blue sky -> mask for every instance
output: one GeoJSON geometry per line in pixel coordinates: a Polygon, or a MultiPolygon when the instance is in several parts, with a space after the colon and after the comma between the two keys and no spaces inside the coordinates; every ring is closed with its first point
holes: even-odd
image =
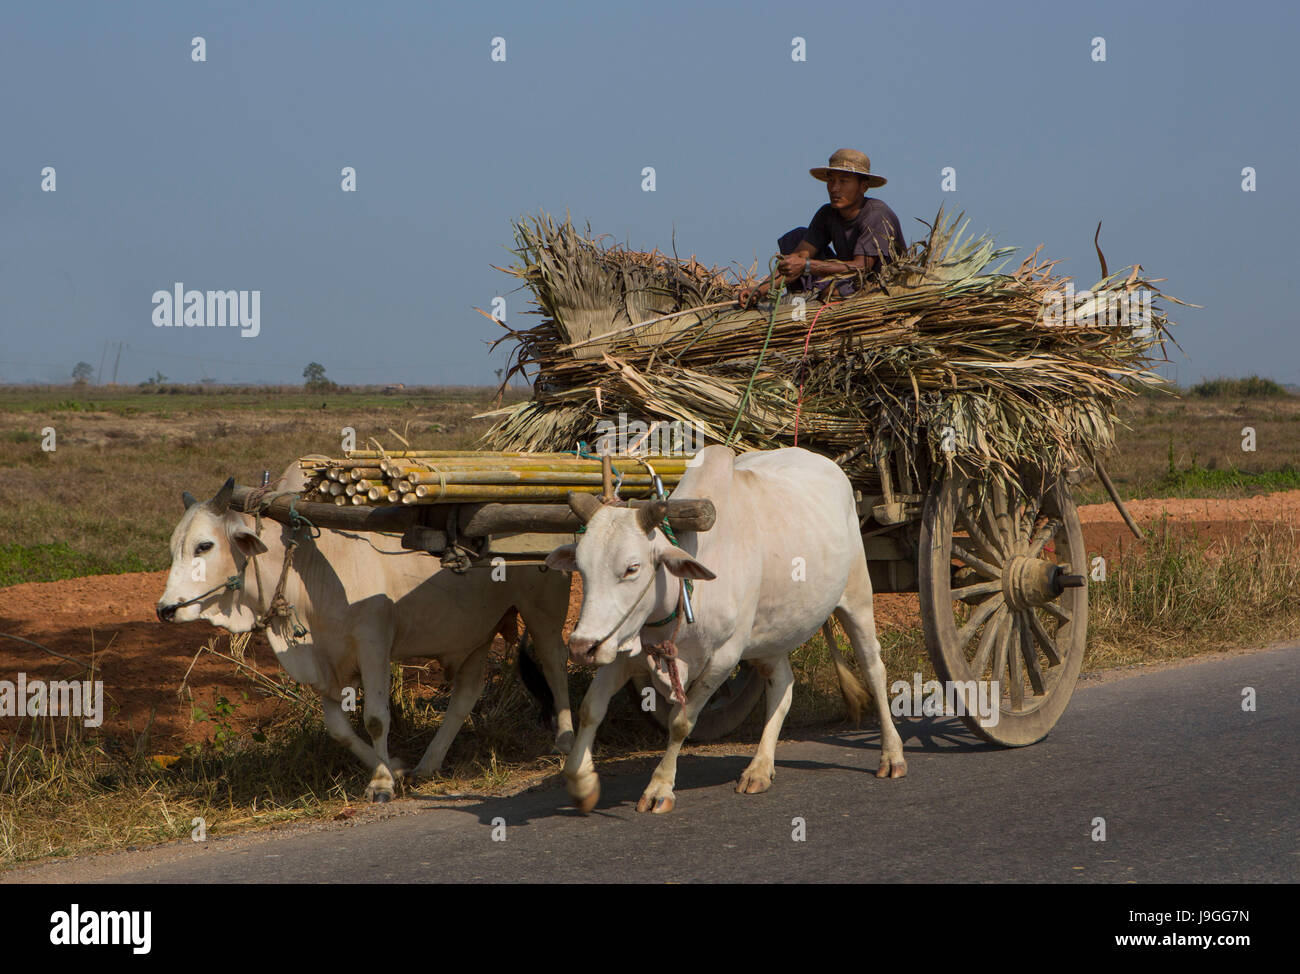
{"type": "Polygon", "coordinates": [[[525,296],[489,265],[507,262],[511,218],[545,208],[644,249],[656,247],[716,263],[766,261],[780,232],[806,222],[826,197],[806,171],[843,145],[868,151],[909,237],[942,205],[968,213],[974,227],[1027,250],[1039,244],[1085,287],[1098,276],[1091,238],[1098,219],[1111,268],[1139,261],[1172,293],[1206,310],[1177,309],[1177,378],[1256,373],[1300,383],[1300,341],[1292,291],[1300,201],[1296,5],[1277,3],[706,4],[498,3],[476,10],[460,4],[83,3],[6,6],[0,13],[0,132],[0,381],[64,381],[78,359],[98,367],[108,343],[125,343],[119,381],[136,382],[158,370],[175,380],[296,382],[314,359],[338,382],[491,383],[505,356],[486,352],[498,329],[472,310],[505,293],[510,324],[527,325],[525,296]],[[180,281],[188,288],[261,290],[261,333],[253,339],[227,329],[155,329],[150,296],[180,281]],[[358,192],[340,192],[342,167],[356,167],[358,192]],[[191,37],[206,38],[207,62],[191,62],[191,37]],[[940,191],[942,167],[956,168],[957,192],[940,191]],[[57,169],[57,192],[40,191],[44,166],[57,169]],[[641,191],[642,167],[656,168],[656,192],[641,191]],[[1241,169],[1255,168],[1258,190],[1243,193],[1241,169]],[[806,38],[807,61],[791,61],[794,36],[806,38]],[[506,39],[506,62],[489,57],[494,36],[506,39]],[[1106,38],[1106,62],[1090,58],[1095,36],[1106,38]]]}

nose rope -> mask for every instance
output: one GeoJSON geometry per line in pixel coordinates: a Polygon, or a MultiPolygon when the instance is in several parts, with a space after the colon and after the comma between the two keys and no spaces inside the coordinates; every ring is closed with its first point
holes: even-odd
{"type": "Polygon", "coordinates": [[[244,587],[241,575],[232,575],[224,582],[193,598],[175,604],[169,607],[174,612],[179,609],[203,601],[215,593],[227,590],[238,590],[244,587]]]}
{"type": "Polygon", "coordinates": [[[684,706],[686,702],[685,692],[680,679],[680,675],[676,662],[677,656],[676,637],[681,624],[681,611],[685,584],[679,591],[678,605],[666,620],[675,618],[676,622],[668,638],[645,647],[647,653],[655,662],[657,668],[666,667],[670,679],[672,700],[684,706]]]}

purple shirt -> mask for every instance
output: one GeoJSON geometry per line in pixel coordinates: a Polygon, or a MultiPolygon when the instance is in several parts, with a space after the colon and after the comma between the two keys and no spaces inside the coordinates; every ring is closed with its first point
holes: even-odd
{"type": "Polygon", "coordinates": [[[803,242],[812,245],[820,252],[830,243],[837,259],[847,261],[856,256],[877,257],[883,265],[907,247],[898,218],[889,206],[879,199],[867,197],[857,215],[851,220],[845,220],[830,203],[823,205],[813,217],[803,242]]]}

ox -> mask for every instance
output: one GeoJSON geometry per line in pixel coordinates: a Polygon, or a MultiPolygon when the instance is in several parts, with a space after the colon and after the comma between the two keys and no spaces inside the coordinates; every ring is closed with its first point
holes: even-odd
{"type": "MultiPolygon", "coordinates": [[[[875,698],[881,723],[882,751],[877,777],[901,778],[906,771],[901,739],[891,720],[873,613],[873,597],[851,485],[835,462],[798,448],[746,454],[738,459],[727,447],[711,446],[701,451],[672,494],[714,501],[718,520],[709,532],[683,533],[678,548],[659,529],[668,508],[662,501],[637,508],[603,505],[592,496],[571,494],[568,502],[587,526],[577,543],[558,548],[547,558],[549,567],[581,573],[584,593],[579,620],[568,642],[572,659],[600,667],[581,705],[579,730],[565,767],[566,786],[580,811],[590,812],[599,798],[599,783],[590,750],[609,700],[638,665],[648,665],[656,685],[673,703],[668,747],[637,805],[638,811],[668,812],[673,810],[677,755],[706,702],[742,659],[753,661],[767,680],[765,725],[755,754],[735,790],[748,795],[768,790],[774,777],[775,745],[790,705],[794,677],[787,655],[836,615],[844,627],[875,698]],[[694,586],[694,623],[683,625],[680,614],[686,579],[703,582],[694,586]]],[[[865,700],[865,693],[830,643],[844,695],[853,710],[865,700]]]]}
{"type": "MultiPolygon", "coordinates": [[[[556,747],[567,752],[573,739],[562,631],[568,606],[568,578],[534,569],[512,569],[507,581],[492,581],[489,572],[452,573],[426,553],[403,550],[396,536],[321,530],[316,538],[303,529],[284,576],[283,598],[294,611],[287,617],[270,616],[266,636],[280,664],[292,678],[318,691],[329,735],[349,748],[373,773],[365,795],[374,802],[392,799],[396,780],[404,773],[388,753],[390,661],[420,655],[438,660],[451,677],[452,695],[440,728],[412,774],[425,777],[437,774],[453,740],[483,690],[488,651],[500,621],[514,607],[531,633],[556,709],[556,747]],[[360,673],[364,721],[370,744],[355,732],[343,706],[344,689],[360,673]],[[292,631],[298,621],[307,631],[301,638],[292,631]]],[[[163,622],[188,622],[204,619],[233,633],[247,632],[263,624],[294,532],[272,521],[259,537],[252,517],[229,510],[233,478],[207,503],[182,494],[186,509],[171,537],[172,566],[156,613],[163,622]],[[219,584],[232,576],[241,580],[237,588],[219,584]]],[[[297,463],[285,470],[282,490],[297,491],[305,486],[297,463]]]]}

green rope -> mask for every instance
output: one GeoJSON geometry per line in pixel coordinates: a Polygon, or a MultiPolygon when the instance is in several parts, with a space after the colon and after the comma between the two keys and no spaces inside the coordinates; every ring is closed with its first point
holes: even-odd
{"type": "Polygon", "coordinates": [[[724,445],[730,446],[734,439],[750,395],[755,378],[761,366],[773,332],[780,299],[785,287],[785,275],[777,275],[776,270],[780,257],[774,256],[769,265],[769,279],[777,281],[772,297],[773,301],[769,324],[763,345],[737,409],[737,414],[724,445]]]}

